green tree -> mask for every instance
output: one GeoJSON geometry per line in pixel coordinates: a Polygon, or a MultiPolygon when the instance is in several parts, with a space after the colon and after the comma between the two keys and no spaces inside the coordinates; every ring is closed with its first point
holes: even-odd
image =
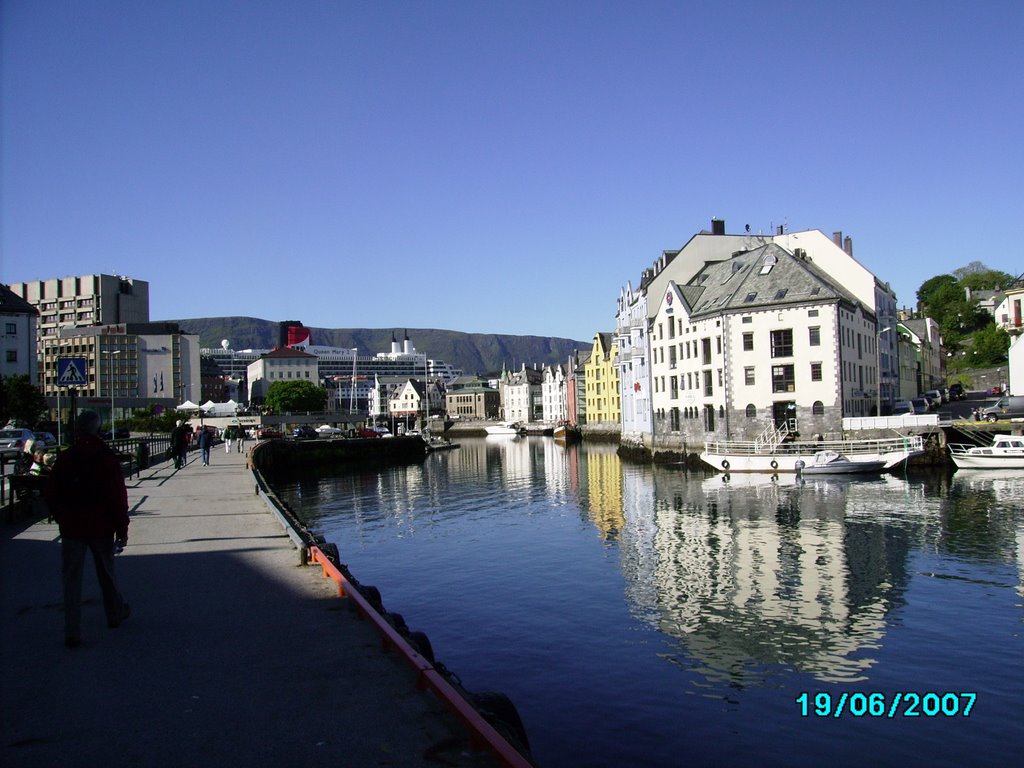
{"type": "Polygon", "coordinates": [[[164,408],[157,414],[157,406],[151,405],[145,408],[134,410],[130,422],[130,427],[133,431],[148,432],[169,433],[174,427],[177,420],[183,418],[182,414],[172,409],[164,408]]]}
{"type": "Polygon", "coordinates": [[[1006,362],[1011,339],[1006,331],[992,323],[977,331],[972,335],[973,341],[973,346],[971,351],[970,360],[972,367],[981,367],[998,365],[1006,362]]]}
{"type": "Polygon", "coordinates": [[[276,413],[290,413],[312,411],[323,411],[327,400],[327,393],[325,389],[309,381],[301,380],[297,381],[277,381],[272,383],[268,389],[264,403],[276,413]]]}
{"type": "Polygon", "coordinates": [[[45,398],[37,386],[33,385],[28,375],[14,375],[0,378],[0,426],[12,421],[32,429],[48,410],[45,398]]]}

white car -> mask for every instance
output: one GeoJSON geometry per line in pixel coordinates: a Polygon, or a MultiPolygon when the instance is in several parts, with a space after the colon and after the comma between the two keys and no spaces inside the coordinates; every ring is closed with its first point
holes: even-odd
{"type": "Polygon", "coordinates": [[[345,434],[345,430],[325,424],[316,428],[315,430],[320,437],[327,437],[340,436],[345,434]]]}

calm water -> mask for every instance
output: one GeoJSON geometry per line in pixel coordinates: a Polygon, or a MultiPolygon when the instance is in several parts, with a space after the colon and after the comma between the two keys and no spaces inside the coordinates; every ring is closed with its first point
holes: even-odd
{"type": "Polygon", "coordinates": [[[381,589],[386,609],[402,613],[410,627],[427,632],[438,660],[457,673],[469,690],[506,692],[524,719],[536,760],[546,768],[569,766],[844,765],[1016,765],[1024,746],[1019,714],[1024,697],[1024,472],[958,471],[952,478],[855,480],[732,478],[621,463],[613,446],[560,447],[549,438],[461,439],[461,449],[431,456],[421,465],[279,484],[282,495],[318,531],[334,542],[358,579],[381,589]],[[807,692],[806,716],[798,697],[807,692]]]}

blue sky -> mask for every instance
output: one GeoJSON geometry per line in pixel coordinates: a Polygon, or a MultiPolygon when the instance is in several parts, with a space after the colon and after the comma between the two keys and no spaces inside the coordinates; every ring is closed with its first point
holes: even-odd
{"type": "Polygon", "coordinates": [[[597,330],[612,330],[618,291],[667,249],[677,248],[719,216],[731,232],[815,229],[851,235],[858,260],[896,288],[901,305],[911,305],[922,281],[976,261],[1017,275],[1024,270],[1021,241],[1024,114],[1019,41],[1024,31],[1022,2],[593,2],[137,2],[5,0],[1,9],[0,282],[100,272],[149,280],[152,319],[244,315],[329,327],[430,328],[590,339],[597,330]]]}

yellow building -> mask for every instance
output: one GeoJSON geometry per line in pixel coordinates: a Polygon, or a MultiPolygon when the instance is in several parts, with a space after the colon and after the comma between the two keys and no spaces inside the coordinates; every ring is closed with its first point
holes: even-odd
{"type": "Polygon", "coordinates": [[[596,333],[589,361],[585,365],[585,375],[586,387],[585,396],[587,420],[588,425],[607,424],[619,429],[620,423],[620,403],[619,380],[617,365],[618,349],[612,333],[596,333]]]}

